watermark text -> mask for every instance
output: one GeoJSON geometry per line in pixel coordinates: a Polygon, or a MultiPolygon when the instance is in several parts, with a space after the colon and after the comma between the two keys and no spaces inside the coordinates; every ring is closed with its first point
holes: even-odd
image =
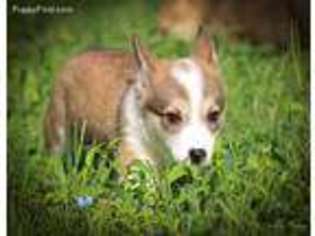
{"type": "Polygon", "coordinates": [[[50,5],[43,5],[39,4],[35,5],[21,5],[13,4],[11,8],[13,13],[16,14],[30,15],[33,14],[51,14],[49,15],[56,14],[73,14],[75,9],[74,8],[73,6],[50,5]]]}

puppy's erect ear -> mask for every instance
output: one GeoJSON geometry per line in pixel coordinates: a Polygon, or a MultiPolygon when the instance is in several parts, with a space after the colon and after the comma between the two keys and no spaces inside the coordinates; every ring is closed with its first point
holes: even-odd
{"type": "Polygon", "coordinates": [[[209,35],[202,29],[200,29],[196,39],[195,53],[194,51],[195,56],[199,58],[209,64],[216,64],[218,61],[217,53],[216,52],[214,43],[209,35]]]}
{"type": "Polygon", "coordinates": [[[133,51],[138,69],[143,71],[146,72],[153,70],[154,70],[154,59],[151,55],[148,49],[143,46],[140,42],[140,40],[138,36],[137,35],[133,35],[131,40],[132,48],[133,46],[133,51]]]}
{"type": "Polygon", "coordinates": [[[138,95],[138,99],[143,99],[147,96],[148,92],[147,92],[149,88],[151,88],[152,79],[153,77],[153,73],[155,70],[156,64],[156,60],[150,55],[149,50],[142,46],[140,42],[139,38],[137,35],[133,35],[131,42],[133,49],[134,58],[136,66],[137,74],[135,86],[138,95]]]}

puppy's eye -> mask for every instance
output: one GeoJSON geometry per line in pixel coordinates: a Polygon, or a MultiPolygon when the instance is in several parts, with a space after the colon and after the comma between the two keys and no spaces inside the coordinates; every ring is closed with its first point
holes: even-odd
{"type": "Polygon", "coordinates": [[[218,120],[220,115],[219,111],[210,111],[207,115],[207,121],[210,123],[216,123],[218,120]]]}
{"type": "Polygon", "coordinates": [[[181,123],[182,122],[182,118],[180,114],[178,113],[172,112],[168,112],[164,114],[163,117],[167,123],[173,125],[177,125],[181,123]]]}

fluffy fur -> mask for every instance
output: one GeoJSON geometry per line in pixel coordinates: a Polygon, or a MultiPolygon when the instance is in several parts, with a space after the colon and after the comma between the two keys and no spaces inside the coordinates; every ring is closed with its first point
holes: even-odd
{"type": "Polygon", "coordinates": [[[77,124],[86,126],[85,138],[105,142],[117,136],[122,140],[119,149],[119,158],[124,166],[129,166],[135,159],[155,164],[165,157],[166,152],[171,152],[177,161],[198,164],[206,164],[210,162],[217,133],[223,121],[224,103],[224,94],[218,62],[214,48],[205,36],[200,36],[196,42],[196,50],[190,57],[174,60],[158,59],[151,55],[148,49],[142,46],[137,38],[133,38],[134,53],[122,52],[98,51],[86,52],[70,60],[63,69],[55,83],[51,100],[45,118],[45,138],[47,148],[56,154],[65,150],[71,128],[77,124]]]}

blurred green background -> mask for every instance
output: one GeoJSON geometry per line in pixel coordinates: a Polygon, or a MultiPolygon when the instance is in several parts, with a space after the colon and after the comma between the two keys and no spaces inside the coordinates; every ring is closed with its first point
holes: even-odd
{"type": "Polygon", "coordinates": [[[169,37],[165,39],[158,34],[156,17],[158,1],[125,1],[121,0],[91,1],[46,1],[29,0],[26,5],[72,5],[75,13],[60,15],[26,15],[14,13],[11,8],[14,4],[25,5],[26,1],[9,1],[8,8],[9,25],[8,52],[8,209],[9,235],[229,235],[233,234],[250,235],[273,232],[280,234],[291,231],[295,235],[304,235],[309,233],[309,186],[310,182],[309,121],[309,53],[300,49],[295,41],[287,51],[276,51],[266,47],[254,47],[245,43],[232,44],[222,37],[216,40],[227,93],[227,109],[225,126],[217,144],[212,166],[202,169],[177,165],[168,167],[160,175],[140,164],[135,166],[129,180],[121,185],[110,176],[116,165],[107,162],[112,146],[101,147],[97,146],[85,151],[76,150],[74,159],[67,161],[67,157],[50,158],[43,151],[42,120],[56,73],[68,58],[90,47],[117,48],[130,50],[128,39],[134,33],[138,33],[143,41],[159,57],[175,58],[188,55],[192,44],[169,37]],[[80,206],[77,199],[83,196],[92,197],[93,202],[84,207],[80,206]],[[93,163],[96,156],[100,159],[96,168],[93,163]]]}

